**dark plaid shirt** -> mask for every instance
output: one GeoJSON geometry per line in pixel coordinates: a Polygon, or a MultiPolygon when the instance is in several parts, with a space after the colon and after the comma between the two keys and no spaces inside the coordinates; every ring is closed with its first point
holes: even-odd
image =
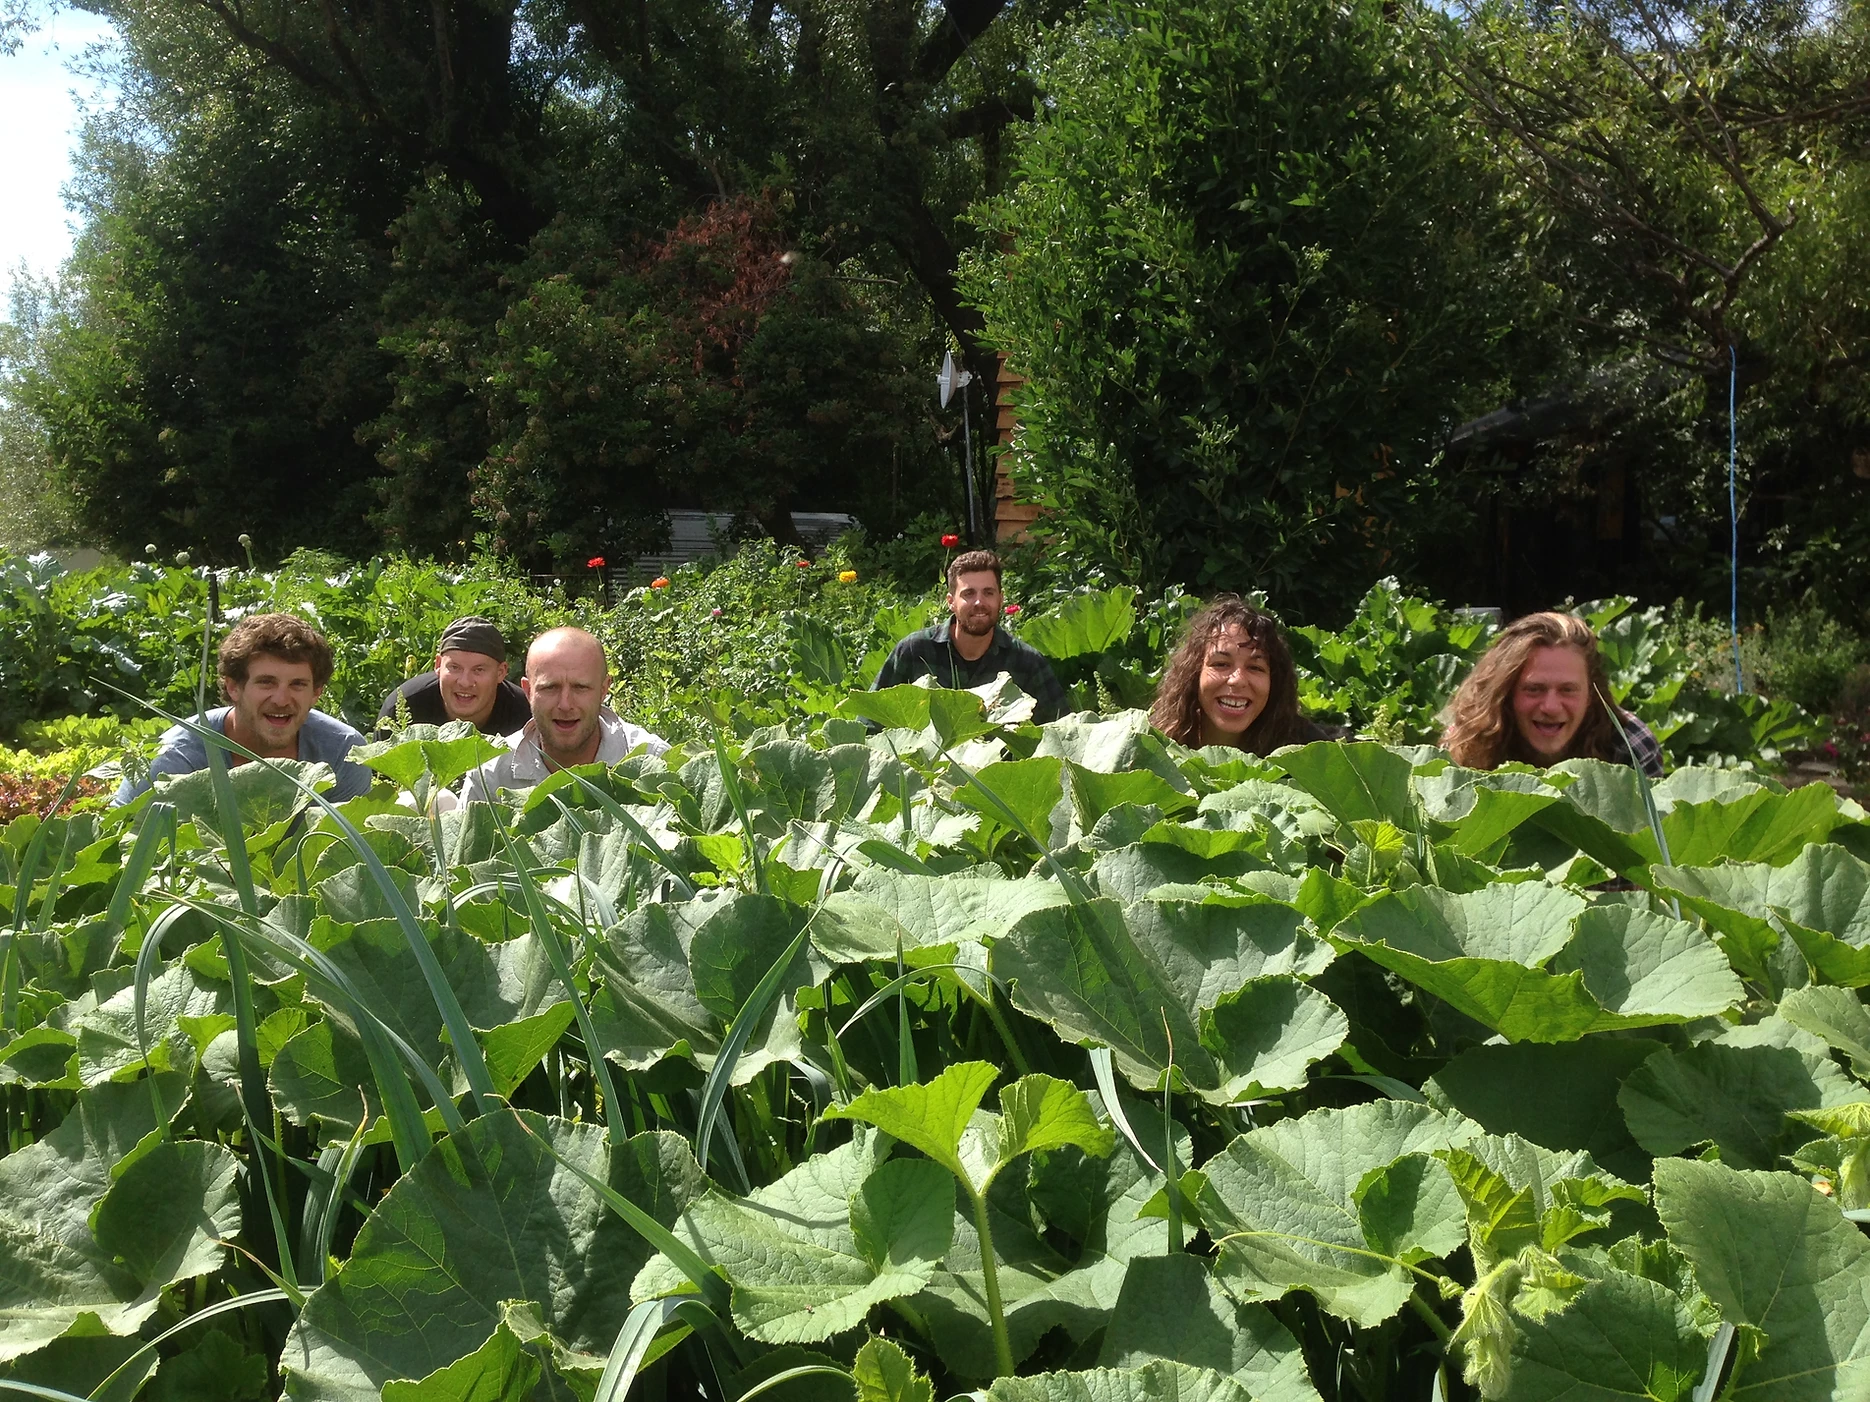
{"type": "Polygon", "coordinates": [[[1628,743],[1618,759],[1627,762],[1633,751],[1638,768],[1651,778],[1661,778],[1664,772],[1662,748],[1658,739],[1642,720],[1630,713],[1619,709],[1618,716],[1628,743]]]}
{"type": "Polygon", "coordinates": [[[895,647],[873,683],[872,690],[912,682],[927,674],[938,686],[956,690],[969,689],[989,683],[1003,671],[1035,701],[1034,719],[1041,723],[1059,718],[1068,711],[1068,696],[1043,654],[997,627],[988,649],[973,662],[963,658],[950,641],[951,619],[904,638],[895,647]]]}

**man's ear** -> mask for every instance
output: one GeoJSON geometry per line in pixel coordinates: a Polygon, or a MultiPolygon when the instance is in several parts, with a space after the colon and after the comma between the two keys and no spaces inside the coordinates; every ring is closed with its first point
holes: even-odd
{"type": "Polygon", "coordinates": [[[236,704],[238,692],[241,685],[226,675],[219,675],[218,682],[223,700],[230,704],[236,704]]]}
{"type": "Polygon", "coordinates": [[[497,673],[494,679],[496,686],[506,681],[510,673],[510,664],[503,662],[497,663],[497,673]]]}
{"type": "Polygon", "coordinates": [[[328,683],[324,684],[314,684],[312,699],[314,706],[327,689],[328,683]]]}
{"type": "Polygon", "coordinates": [[[522,676],[519,684],[524,695],[530,700],[532,697],[532,680],[530,676],[522,676]]]}

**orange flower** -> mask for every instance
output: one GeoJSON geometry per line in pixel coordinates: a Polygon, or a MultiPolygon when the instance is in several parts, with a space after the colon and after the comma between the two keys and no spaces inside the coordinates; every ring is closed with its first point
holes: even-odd
{"type": "Polygon", "coordinates": [[[651,589],[662,589],[670,586],[670,580],[664,576],[659,576],[651,581],[651,589]]]}

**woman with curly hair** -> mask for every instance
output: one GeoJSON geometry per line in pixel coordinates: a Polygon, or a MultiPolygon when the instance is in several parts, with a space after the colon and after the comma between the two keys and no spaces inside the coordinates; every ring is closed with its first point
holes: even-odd
{"type": "Polygon", "coordinates": [[[1295,667],[1277,621],[1236,595],[1220,595],[1194,615],[1166,668],[1150,713],[1153,724],[1169,738],[1189,747],[1231,745],[1262,757],[1283,746],[1325,738],[1325,732],[1300,714],[1295,667]]]}
{"type": "Polygon", "coordinates": [[[1634,759],[1651,777],[1662,774],[1661,746],[1652,732],[1633,714],[1610,708],[1610,691],[1597,637],[1585,622],[1567,613],[1541,612],[1522,617],[1504,629],[1454,695],[1444,713],[1443,749],[1464,768],[1491,770],[1510,760],[1546,767],[1566,759],[1586,757],[1628,764],[1634,759]]]}

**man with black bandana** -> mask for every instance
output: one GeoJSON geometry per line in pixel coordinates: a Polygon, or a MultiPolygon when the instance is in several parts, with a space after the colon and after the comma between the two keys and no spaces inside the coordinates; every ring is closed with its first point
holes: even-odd
{"type": "Polygon", "coordinates": [[[484,617],[471,616],[455,620],[445,630],[438,645],[434,668],[407,681],[384,698],[378,724],[379,733],[393,725],[400,698],[412,723],[438,725],[454,719],[472,722],[482,734],[500,736],[520,729],[531,717],[531,707],[521,687],[507,680],[506,642],[495,624],[484,617]]]}

